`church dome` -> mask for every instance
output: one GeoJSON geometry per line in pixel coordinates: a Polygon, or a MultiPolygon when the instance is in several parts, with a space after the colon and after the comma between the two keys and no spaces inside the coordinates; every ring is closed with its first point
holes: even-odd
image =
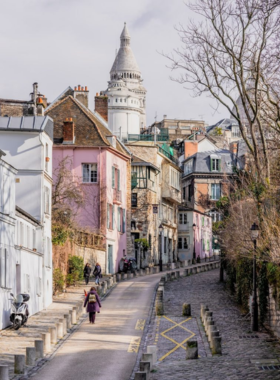
{"type": "Polygon", "coordinates": [[[128,29],[125,22],[125,24],[123,30],[120,37],[121,42],[120,49],[119,49],[111,70],[109,74],[128,73],[134,73],[139,75],[137,75],[140,79],[141,73],[137,63],[134,55],[130,46],[130,37],[128,29]]]}

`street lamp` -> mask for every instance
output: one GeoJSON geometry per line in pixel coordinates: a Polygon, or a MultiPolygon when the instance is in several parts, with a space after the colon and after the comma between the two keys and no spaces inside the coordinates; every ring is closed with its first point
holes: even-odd
{"type": "Polygon", "coordinates": [[[193,245],[193,264],[194,264],[196,259],[195,244],[195,238],[196,224],[194,223],[192,227],[193,227],[193,235],[194,239],[192,240],[194,240],[193,245]]]}
{"type": "Polygon", "coordinates": [[[251,238],[254,244],[253,268],[253,290],[252,311],[252,316],[251,321],[252,331],[258,331],[258,305],[257,300],[256,279],[256,257],[257,241],[259,234],[259,227],[255,222],[251,227],[250,232],[251,230],[251,238]]]}
{"type": "Polygon", "coordinates": [[[160,255],[159,264],[160,272],[164,271],[163,270],[162,263],[162,233],[164,228],[163,227],[161,223],[159,227],[160,237],[160,255]]]}

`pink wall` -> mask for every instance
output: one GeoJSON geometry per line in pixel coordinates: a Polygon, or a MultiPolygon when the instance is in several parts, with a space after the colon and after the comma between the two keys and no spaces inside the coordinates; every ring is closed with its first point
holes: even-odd
{"type": "Polygon", "coordinates": [[[53,170],[55,171],[59,164],[65,157],[69,157],[68,164],[73,176],[73,180],[82,183],[82,163],[97,163],[97,183],[82,184],[84,196],[86,200],[85,206],[78,211],[76,218],[78,225],[98,233],[101,229],[105,231],[106,251],[106,260],[107,272],[109,268],[108,247],[111,244],[113,252],[111,267],[111,272],[118,272],[119,261],[123,255],[124,249],[126,252],[126,233],[119,232],[117,228],[117,208],[120,207],[126,210],[127,204],[127,161],[117,154],[110,150],[97,148],[79,148],[55,146],[53,154],[53,170]],[[107,229],[107,215],[104,215],[100,218],[100,206],[101,202],[105,202],[103,210],[107,209],[107,203],[113,204],[112,171],[112,165],[120,170],[120,180],[122,197],[120,205],[115,205],[115,221],[113,230],[107,229]],[[100,219],[103,221],[103,226],[100,226],[100,219]]]}
{"type": "Polygon", "coordinates": [[[203,215],[199,213],[195,212],[193,212],[193,221],[196,225],[195,236],[195,247],[196,257],[199,255],[201,259],[205,259],[205,257],[211,257],[213,253],[212,250],[212,218],[209,216],[203,215]],[[204,239],[205,244],[205,248],[203,251],[203,245],[202,241],[204,239]],[[207,241],[209,241],[209,250],[207,249],[208,247],[207,241]],[[204,226],[203,223],[203,217],[204,219],[204,226]]]}

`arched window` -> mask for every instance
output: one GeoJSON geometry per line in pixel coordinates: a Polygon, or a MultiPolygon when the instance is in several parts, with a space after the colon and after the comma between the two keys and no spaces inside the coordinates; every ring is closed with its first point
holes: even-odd
{"type": "Polygon", "coordinates": [[[132,74],[130,74],[130,78],[132,78],[132,74]]]}
{"type": "Polygon", "coordinates": [[[124,73],[124,78],[126,78],[126,73],[124,73]]]}

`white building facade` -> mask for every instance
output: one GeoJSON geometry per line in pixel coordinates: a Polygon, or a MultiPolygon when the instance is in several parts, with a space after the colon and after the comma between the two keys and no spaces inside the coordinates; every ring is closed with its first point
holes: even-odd
{"type": "Polygon", "coordinates": [[[146,90],[142,84],[143,80],[142,81],[141,73],[131,48],[130,45],[130,36],[126,24],[125,25],[120,37],[121,43],[110,73],[110,80],[107,90],[101,93],[108,96],[108,125],[110,130],[117,136],[125,140],[126,140],[129,134],[140,134],[140,128],[146,128],[146,90]]]}
{"type": "Polygon", "coordinates": [[[48,306],[52,301],[52,255],[51,232],[51,205],[52,183],[52,156],[53,134],[53,122],[49,117],[39,116],[31,117],[0,117],[0,139],[1,147],[5,153],[5,161],[17,169],[17,173],[14,181],[15,191],[15,203],[17,210],[13,206],[14,229],[14,241],[15,251],[11,268],[15,269],[15,278],[10,285],[14,293],[23,292],[30,290],[31,294],[29,303],[31,314],[48,306]]]}

